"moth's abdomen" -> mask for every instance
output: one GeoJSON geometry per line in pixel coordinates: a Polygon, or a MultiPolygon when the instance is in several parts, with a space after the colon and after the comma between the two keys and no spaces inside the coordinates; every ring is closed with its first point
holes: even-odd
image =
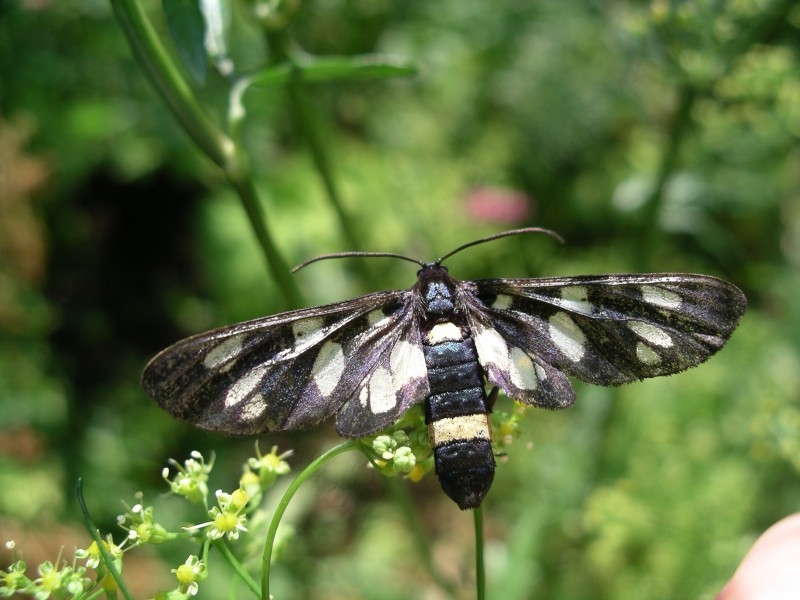
{"type": "Polygon", "coordinates": [[[492,449],[488,402],[484,387],[483,377],[474,343],[463,329],[451,323],[438,323],[425,334],[423,347],[428,374],[430,392],[425,405],[429,436],[434,455],[436,474],[445,493],[462,509],[475,508],[480,505],[493,480],[495,465],[492,449]]]}

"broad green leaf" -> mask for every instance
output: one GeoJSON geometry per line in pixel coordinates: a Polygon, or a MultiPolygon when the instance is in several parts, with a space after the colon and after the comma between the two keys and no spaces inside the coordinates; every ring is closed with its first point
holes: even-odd
{"type": "Polygon", "coordinates": [[[199,6],[197,0],[163,0],[163,7],[168,27],[179,54],[191,76],[196,82],[201,84],[205,83],[207,74],[207,58],[205,44],[205,37],[206,23],[199,6]]]}

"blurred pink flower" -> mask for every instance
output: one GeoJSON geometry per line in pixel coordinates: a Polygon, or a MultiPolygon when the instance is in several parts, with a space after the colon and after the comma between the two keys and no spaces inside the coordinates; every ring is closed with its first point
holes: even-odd
{"type": "Polygon", "coordinates": [[[533,212],[533,200],[521,192],[513,190],[486,186],[472,189],[466,197],[467,214],[475,220],[490,223],[518,224],[527,220],[533,212]]]}

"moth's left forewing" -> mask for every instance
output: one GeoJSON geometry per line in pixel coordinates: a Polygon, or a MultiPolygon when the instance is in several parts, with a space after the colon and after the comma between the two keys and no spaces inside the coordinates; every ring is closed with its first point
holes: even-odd
{"type": "Polygon", "coordinates": [[[221,328],[182,340],[158,354],[146,367],[143,376],[144,388],[161,406],[175,416],[208,430],[238,435],[307,428],[333,416],[351,396],[376,363],[385,347],[394,343],[396,325],[409,313],[408,291],[378,293],[335,304],[290,312],[221,328]]]}
{"type": "Polygon", "coordinates": [[[746,306],[746,301],[739,288],[713,277],[683,274],[654,274],[650,275],[616,275],[542,279],[485,280],[474,282],[478,327],[492,328],[507,345],[522,349],[533,361],[537,356],[541,361],[575,377],[600,385],[614,385],[634,380],[679,372],[702,362],[719,350],[731,334],[746,306]]]}

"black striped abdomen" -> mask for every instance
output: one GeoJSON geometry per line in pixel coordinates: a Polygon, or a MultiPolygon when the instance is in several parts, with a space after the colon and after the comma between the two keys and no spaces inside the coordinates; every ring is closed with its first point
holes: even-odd
{"type": "Polygon", "coordinates": [[[434,455],[436,473],[444,491],[461,509],[474,508],[480,505],[493,480],[495,463],[492,450],[488,400],[484,389],[483,377],[474,343],[464,330],[452,323],[438,323],[425,333],[423,347],[428,374],[430,392],[425,405],[429,436],[434,455]]]}

